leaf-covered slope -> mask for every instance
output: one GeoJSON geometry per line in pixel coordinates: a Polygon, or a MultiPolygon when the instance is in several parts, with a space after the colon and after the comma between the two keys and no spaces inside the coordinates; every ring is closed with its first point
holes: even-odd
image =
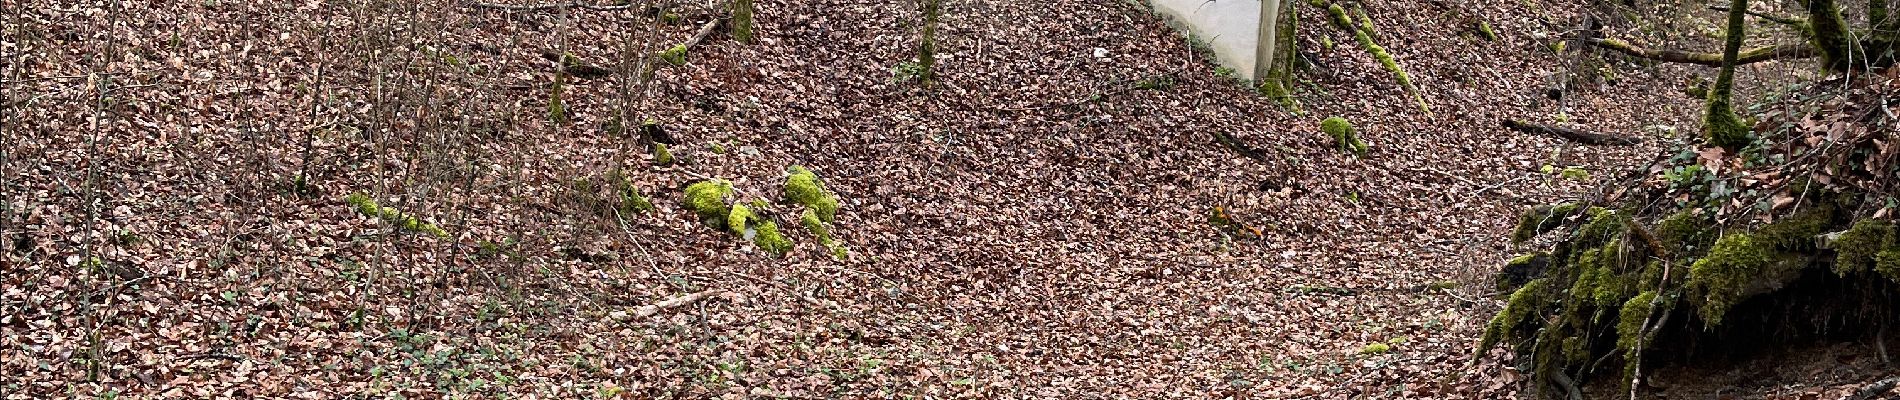
{"type": "Polygon", "coordinates": [[[632,76],[561,80],[561,124],[550,120],[555,66],[537,56],[546,50],[611,67],[622,54],[649,54],[683,42],[722,10],[692,6],[666,12],[484,9],[463,2],[359,3],[184,2],[120,8],[103,3],[8,10],[6,67],[5,262],[3,374],[8,392],[52,397],[118,392],[175,396],[508,393],[561,397],[627,392],[637,397],[796,396],[1145,397],[1499,395],[1509,388],[1460,371],[1487,312],[1436,283],[1475,275],[1505,253],[1501,237],[1517,209],[1586,186],[1541,172],[1543,165],[1605,171],[1652,150],[1584,147],[1495,129],[1498,118],[1556,117],[1604,131],[1654,134],[1653,124],[1682,128],[1696,107],[1670,92],[1680,67],[1626,68],[1618,85],[1583,85],[1565,102],[1542,100],[1544,77],[1560,64],[1543,39],[1563,28],[1571,3],[1367,4],[1388,51],[1404,64],[1436,115],[1421,116],[1378,63],[1337,32],[1310,23],[1301,45],[1319,65],[1299,92],[1309,114],[1293,115],[1216,74],[1187,41],[1146,12],[1118,0],[944,3],[937,85],[927,90],[891,78],[913,47],[914,11],[895,2],[759,1],[753,44],[714,37],[688,51],[683,66],[657,68],[651,86],[621,92],[632,76]],[[714,177],[731,181],[739,201],[774,201],[790,165],[808,166],[843,201],[829,233],[851,250],[842,261],[795,231],[796,250],[780,259],[704,224],[678,201],[686,184],[714,177]],[[408,234],[356,212],[341,199],[356,192],[444,230],[448,240],[408,234]],[[665,125],[677,164],[654,167],[647,146],[624,128],[647,117],[665,125]],[[1349,119],[1371,148],[1363,159],[1337,152],[1317,121],[1335,115],[1349,119]],[[725,293],[642,320],[616,321],[614,313],[709,288],[725,293]],[[653,198],[652,213],[613,212],[624,183],[653,198]],[[1261,233],[1249,239],[1206,223],[1215,206],[1261,233]],[[1219,131],[1261,150],[1264,160],[1241,157],[1212,140],[1219,131]],[[1493,43],[1465,33],[1472,18],[1486,19],[1501,39],[1493,43]],[[1130,91],[1129,85],[1164,76],[1174,83],[1130,91]],[[1359,354],[1371,342],[1387,343],[1389,353],[1359,354]],[[646,39],[644,27],[678,17],[646,39]]]}

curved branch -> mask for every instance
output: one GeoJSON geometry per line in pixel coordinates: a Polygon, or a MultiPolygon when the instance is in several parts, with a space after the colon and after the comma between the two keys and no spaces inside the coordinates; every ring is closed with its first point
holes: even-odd
{"type": "MultiPolygon", "coordinates": [[[[1639,47],[1617,39],[1590,39],[1588,43],[1595,46],[1616,51],[1634,57],[1669,62],[1718,67],[1722,65],[1722,55],[1718,53],[1699,53],[1665,49],[1659,50],[1639,47]]],[[[1819,55],[1811,45],[1804,43],[1762,47],[1746,50],[1740,53],[1736,64],[1741,65],[1773,60],[1811,58],[1819,55]]]]}

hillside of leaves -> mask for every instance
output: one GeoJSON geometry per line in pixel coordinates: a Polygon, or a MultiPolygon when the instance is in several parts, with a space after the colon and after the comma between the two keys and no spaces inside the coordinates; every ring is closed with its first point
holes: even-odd
{"type": "MultiPolygon", "coordinates": [[[[1658,45],[1711,46],[1712,40],[1688,33],[1714,15],[1696,5],[1613,14],[1588,1],[1361,3],[1388,51],[1422,93],[1415,101],[1350,33],[1317,22],[1303,25],[1298,114],[1223,75],[1191,41],[1140,6],[1117,0],[942,2],[935,84],[902,79],[916,48],[919,14],[909,2],[757,0],[752,41],[736,41],[720,26],[694,45],[674,52],[728,12],[721,3],[507,9],[460,1],[30,3],[0,0],[0,195],[0,393],[9,398],[127,397],[146,398],[1029,398],[1512,398],[1527,384],[1509,362],[1471,362],[1473,346],[1498,308],[1487,277],[1514,249],[1505,236],[1524,207],[1567,200],[1694,133],[1700,103],[1679,90],[1705,68],[1592,57],[1555,45],[1586,11],[1615,16],[1605,30],[1658,45]],[[756,207],[792,245],[782,257],[752,242],[763,225],[708,222],[687,200],[688,186],[713,179],[730,184],[729,202],[756,207]],[[793,165],[807,169],[839,203],[826,232],[842,252],[821,245],[784,189],[793,165]],[[1647,138],[1639,147],[1598,147],[1497,128],[1508,117],[1647,138]],[[1334,115],[1349,120],[1367,146],[1363,156],[1341,151],[1319,122],[1334,115]],[[1217,133],[1249,146],[1252,157],[1214,140],[1217,133]],[[604,69],[602,74],[561,73],[581,64],[604,69]],[[1553,76],[1569,89],[1552,99],[1553,76]]],[[[1835,389],[1838,380],[1752,387],[1770,395],[1835,389]]],[[[1802,66],[1769,63],[1748,67],[1744,76],[1782,76],[1802,66]]],[[[1322,21],[1323,9],[1300,6],[1302,21],[1322,21]]]]}

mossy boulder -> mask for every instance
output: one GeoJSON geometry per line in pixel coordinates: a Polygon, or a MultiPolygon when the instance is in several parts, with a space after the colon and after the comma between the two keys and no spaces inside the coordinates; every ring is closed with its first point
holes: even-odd
{"type": "Polygon", "coordinates": [[[654,160],[654,165],[670,165],[674,163],[675,159],[666,143],[656,143],[658,142],[652,144],[654,160]]]}
{"type": "Polygon", "coordinates": [[[752,229],[754,233],[753,242],[762,249],[776,256],[783,256],[793,248],[793,243],[779,231],[776,223],[771,221],[763,221],[756,224],[752,229]]]}
{"type": "Polygon", "coordinates": [[[687,209],[692,210],[706,223],[717,228],[724,228],[731,209],[726,202],[733,190],[730,182],[719,179],[711,179],[691,184],[686,188],[682,202],[687,209]]]}
{"type": "Polygon", "coordinates": [[[811,171],[801,166],[791,166],[783,188],[785,196],[788,200],[805,206],[812,210],[821,221],[829,223],[833,221],[839,205],[838,199],[827,190],[821,180],[811,171]]]}
{"type": "Polygon", "coordinates": [[[1356,130],[1350,122],[1343,118],[1335,116],[1324,119],[1321,123],[1321,130],[1332,138],[1336,146],[1343,150],[1362,156],[1367,152],[1368,147],[1356,134],[1356,130]]]}
{"type": "MultiPolygon", "coordinates": [[[[1724,227],[1698,209],[1660,209],[1591,207],[1576,203],[1536,207],[1521,217],[1511,239],[1520,242],[1549,232],[1565,232],[1549,251],[1536,251],[1511,259],[1497,276],[1500,288],[1531,278],[1512,293],[1503,309],[1490,321],[1480,342],[1480,351],[1502,343],[1527,356],[1524,367],[1540,380],[1560,373],[1579,380],[1603,360],[1618,360],[1631,372],[1647,357],[1671,353],[1670,361],[1711,351],[1702,341],[1838,329],[1844,319],[1828,319],[1819,325],[1771,330],[1758,327],[1769,314],[1794,309],[1791,302],[1838,301],[1826,294],[1840,289],[1840,276],[1881,276],[1881,283],[1862,286],[1846,296],[1865,296],[1895,287],[1900,282],[1878,272],[1884,254],[1892,254],[1891,263],[1900,272],[1900,247],[1895,247],[1893,225],[1883,220],[1848,221],[1835,203],[1818,200],[1795,211],[1786,212],[1772,222],[1724,227]],[[1752,323],[1736,324],[1737,317],[1752,323]]],[[[1864,300],[1840,300],[1838,304],[1802,306],[1831,311],[1864,305],[1864,300]]],[[[1783,323],[1820,320],[1799,316],[1774,320],[1783,323]]]]}
{"type": "Polygon", "coordinates": [[[659,59],[669,64],[676,66],[686,65],[688,49],[685,44],[679,44],[657,54],[659,59]]]}
{"type": "Polygon", "coordinates": [[[1569,218],[1584,208],[1578,203],[1565,203],[1559,204],[1533,207],[1519,217],[1518,222],[1510,237],[1513,243],[1522,243],[1544,233],[1558,228],[1569,218]]]}

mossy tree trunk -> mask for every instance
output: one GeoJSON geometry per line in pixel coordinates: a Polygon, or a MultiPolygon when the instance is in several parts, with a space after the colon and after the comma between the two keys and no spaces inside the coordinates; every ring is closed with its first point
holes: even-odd
{"type": "Polygon", "coordinates": [[[1731,91],[1734,79],[1734,73],[1744,36],[1744,22],[1747,0],[1731,0],[1726,29],[1722,65],[1714,86],[1709,92],[1704,122],[1704,130],[1710,143],[1732,150],[1744,147],[1748,144],[1749,129],[1734,112],[1731,106],[1731,91]]]}
{"type": "Polygon", "coordinates": [[[917,62],[919,68],[917,77],[919,81],[927,84],[935,80],[934,68],[936,45],[935,40],[937,24],[941,13],[941,0],[920,0],[920,6],[922,13],[922,28],[918,48],[917,62]]]}
{"type": "Polygon", "coordinates": [[[1868,0],[1868,25],[1876,28],[1876,30],[1885,31],[1893,25],[1888,20],[1889,15],[1887,1],[1885,0],[1868,0]]]}
{"type": "MultiPolygon", "coordinates": [[[[1269,36],[1272,47],[1265,58],[1267,65],[1263,66],[1264,73],[1256,73],[1262,92],[1284,106],[1297,111],[1298,107],[1291,94],[1297,50],[1297,13],[1293,8],[1293,1],[1263,1],[1263,7],[1274,6],[1272,27],[1262,26],[1263,36],[1269,36]]],[[[1263,16],[1270,14],[1263,12],[1263,16]]]]}
{"type": "Polygon", "coordinates": [[[1835,0],[1807,0],[1805,4],[1809,13],[1810,42],[1822,53],[1823,66],[1830,70],[1846,70],[1852,68],[1854,63],[1868,63],[1858,43],[1854,40],[1835,0]]]}
{"type": "Polygon", "coordinates": [[[755,0],[733,0],[731,3],[731,22],[730,33],[733,39],[740,42],[750,42],[753,38],[753,28],[754,6],[755,0]]]}

